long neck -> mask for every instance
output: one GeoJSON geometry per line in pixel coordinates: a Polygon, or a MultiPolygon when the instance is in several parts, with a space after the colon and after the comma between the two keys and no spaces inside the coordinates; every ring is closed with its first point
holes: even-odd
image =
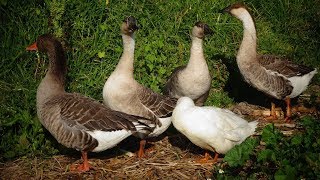
{"type": "Polygon", "coordinates": [[[203,48],[203,40],[194,36],[192,38],[192,42],[190,52],[190,58],[186,69],[191,69],[195,70],[198,69],[208,69],[207,66],[207,64],[204,57],[203,48]]]}
{"type": "Polygon", "coordinates": [[[256,61],[257,55],[256,49],[257,43],[256,31],[254,22],[249,12],[246,11],[242,13],[240,17],[238,17],[243,23],[244,30],[243,33],[243,39],[238,52],[237,57],[238,64],[248,62],[246,63],[251,63],[255,61],[256,61]]]}
{"type": "Polygon", "coordinates": [[[123,51],[122,55],[114,72],[116,72],[123,75],[129,76],[133,78],[133,74],[134,66],[133,67],[134,61],[134,50],[135,46],[134,35],[132,34],[130,35],[122,34],[123,44],[123,51]]]}
{"type": "Polygon", "coordinates": [[[65,77],[67,72],[66,63],[66,59],[64,53],[61,48],[57,48],[47,53],[49,61],[48,72],[47,74],[49,74],[55,78],[57,82],[58,81],[62,88],[63,86],[64,88],[65,81],[65,77]]]}
{"type": "Polygon", "coordinates": [[[42,104],[49,98],[55,95],[65,92],[64,88],[65,84],[65,76],[67,71],[66,68],[66,60],[63,51],[59,49],[55,49],[53,50],[48,52],[49,63],[48,70],[45,77],[43,79],[40,84],[38,88],[37,95],[37,102],[38,104],[42,104]]]}

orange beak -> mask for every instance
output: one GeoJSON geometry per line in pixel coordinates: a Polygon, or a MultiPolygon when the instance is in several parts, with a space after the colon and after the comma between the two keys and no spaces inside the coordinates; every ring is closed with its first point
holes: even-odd
{"type": "Polygon", "coordinates": [[[38,48],[36,42],[26,48],[26,50],[30,51],[34,51],[38,50],[38,48]]]}

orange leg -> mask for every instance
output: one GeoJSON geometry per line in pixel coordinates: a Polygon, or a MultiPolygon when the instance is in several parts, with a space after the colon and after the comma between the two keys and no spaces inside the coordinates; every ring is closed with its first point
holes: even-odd
{"type": "Polygon", "coordinates": [[[71,171],[77,171],[82,172],[89,171],[90,169],[90,167],[87,156],[87,152],[82,151],[82,155],[83,163],[78,166],[76,169],[73,164],[70,168],[71,171]]]}
{"type": "Polygon", "coordinates": [[[210,154],[206,151],[204,155],[204,158],[203,158],[196,160],[197,163],[201,163],[202,164],[207,163],[210,157],[210,154]]]}
{"type": "Polygon", "coordinates": [[[290,98],[288,97],[287,96],[285,100],[286,104],[286,107],[287,105],[286,110],[286,115],[285,122],[288,123],[291,121],[291,107],[290,98]]]}
{"type": "Polygon", "coordinates": [[[277,120],[278,118],[276,114],[275,108],[276,108],[274,103],[272,101],[271,103],[271,107],[270,116],[265,118],[267,119],[265,120],[277,120]]]}
{"type": "Polygon", "coordinates": [[[140,145],[138,153],[138,157],[140,158],[145,157],[144,148],[145,148],[146,140],[141,140],[140,143],[140,145]]]}
{"type": "Polygon", "coordinates": [[[213,161],[214,163],[217,162],[218,159],[219,153],[215,152],[215,155],[213,161]]]}
{"type": "Polygon", "coordinates": [[[204,158],[202,158],[195,161],[198,163],[204,164],[207,163],[216,163],[218,159],[219,154],[216,152],[215,153],[214,159],[212,161],[210,160],[209,162],[209,158],[211,157],[209,153],[206,151],[204,155],[204,158]]]}

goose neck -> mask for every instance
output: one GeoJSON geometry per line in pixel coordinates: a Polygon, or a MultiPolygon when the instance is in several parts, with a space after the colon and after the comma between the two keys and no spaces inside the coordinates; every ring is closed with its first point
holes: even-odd
{"type": "Polygon", "coordinates": [[[50,76],[55,79],[63,86],[64,86],[66,73],[67,73],[66,63],[66,59],[63,51],[56,49],[56,50],[49,52],[48,53],[49,64],[48,69],[47,75],[50,76]]]}
{"type": "Polygon", "coordinates": [[[66,65],[66,61],[63,50],[53,50],[46,53],[48,54],[49,62],[48,70],[45,77],[42,80],[39,86],[38,85],[37,96],[37,102],[38,106],[40,106],[53,96],[58,95],[65,92],[64,88],[65,86],[66,65]]]}
{"type": "Polygon", "coordinates": [[[245,61],[247,62],[252,61],[256,61],[257,55],[256,49],[257,43],[256,31],[254,22],[249,12],[245,12],[239,19],[242,21],[244,29],[243,34],[243,38],[238,52],[237,59],[239,61],[245,61]]]}
{"type": "Polygon", "coordinates": [[[122,34],[123,44],[123,52],[115,71],[121,73],[121,74],[125,74],[133,77],[133,73],[134,67],[133,68],[134,60],[134,51],[135,45],[134,36],[133,34],[131,35],[122,34]]]}
{"type": "Polygon", "coordinates": [[[190,57],[189,62],[186,68],[197,67],[202,69],[204,67],[202,66],[207,66],[204,56],[203,49],[203,40],[199,38],[195,37],[192,37],[192,41],[190,51],[190,57]]]}

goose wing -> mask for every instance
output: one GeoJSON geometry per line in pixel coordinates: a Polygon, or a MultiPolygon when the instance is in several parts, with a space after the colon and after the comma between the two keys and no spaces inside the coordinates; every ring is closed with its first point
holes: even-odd
{"type": "Polygon", "coordinates": [[[178,83],[178,76],[179,72],[181,72],[184,68],[185,70],[186,66],[181,66],[176,68],[175,68],[172,73],[168,79],[167,83],[166,84],[163,89],[163,93],[166,95],[170,95],[172,92],[176,92],[177,90],[176,86],[178,83]]]}
{"type": "Polygon", "coordinates": [[[180,116],[184,117],[181,120],[185,127],[184,128],[190,135],[196,137],[202,141],[216,148],[219,145],[224,144],[226,139],[231,141],[236,142],[240,141],[239,135],[232,131],[235,129],[229,121],[225,121],[226,119],[221,112],[217,111],[217,109],[209,107],[195,107],[189,109],[180,116]]]}
{"type": "Polygon", "coordinates": [[[139,108],[141,112],[139,115],[149,119],[152,119],[154,122],[154,124],[161,126],[161,124],[159,120],[159,118],[163,118],[170,117],[176,104],[177,100],[176,98],[173,98],[159,94],[156,93],[152,91],[152,90],[141,85],[139,89],[136,94],[138,101],[136,105],[140,107],[139,108]]]}
{"type": "Polygon", "coordinates": [[[50,100],[46,103],[46,106],[54,106],[58,107],[61,119],[70,127],[74,127],[81,130],[87,130],[92,131],[96,130],[107,131],[113,131],[125,129],[133,132],[137,132],[137,127],[142,128],[148,130],[150,127],[147,125],[149,120],[138,116],[129,115],[124,113],[112,110],[90,98],[74,93],[65,93],[54,98],[50,100]]]}
{"type": "Polygon", "coordinates": [[[268,70],[276,72],[288,78],[295,76],[302,76],[309,73],[315,69],[303,65],[299,65],[292,62],[285,58],[277,56],[269,55],[262,55],[258,57],[258,58],[261,65],[268,70]]]}
{"type": "Polygon", "coordinates": [[[85,151],[90,151],[94,149],[98,146],[98,140],[91,136],[90,132],[100,131],[107,132],[114,132],[118,130],[126,130],[139,137],[144,137],[154,130],[145,123],[149,120],[140,117],[128,115],[124,113],[113,111],[98,102],[97,102],[92,99],[77,94],[63,93],[62,94],[55,96],[50,99],[39,108],[38,114],[42,123],[57,140],[60,143],[67,147],[85,151]]]}
{"type": "Polygon", "coordinates": [[[147,88],[144,88],[142,92],[141,90],[140,97],[141,103],[148,109],[154,113],[158,118],[162,118],[169,117],[172,115],[173,110],[175,107],[177,100],[176,98],[173,98],[159,94],[158,94],[147,88]]]}
{"type": "Polygon", "coordinates": [[[197,114],[195,119],[197,119],[197,123],[202,125],[202,130],[207,129],[205,132],[213,137],[218,134],[220,134],[219,136],[234,142],[239,142],[242,138],[241,129],[246,127],[248,126],[248,122],[235,114],[232,112],[228,110],[223,109],[214,107],[208,107],[210,106],[206,107],[195,107],[193,110],[192,114],[197,114]]]}

